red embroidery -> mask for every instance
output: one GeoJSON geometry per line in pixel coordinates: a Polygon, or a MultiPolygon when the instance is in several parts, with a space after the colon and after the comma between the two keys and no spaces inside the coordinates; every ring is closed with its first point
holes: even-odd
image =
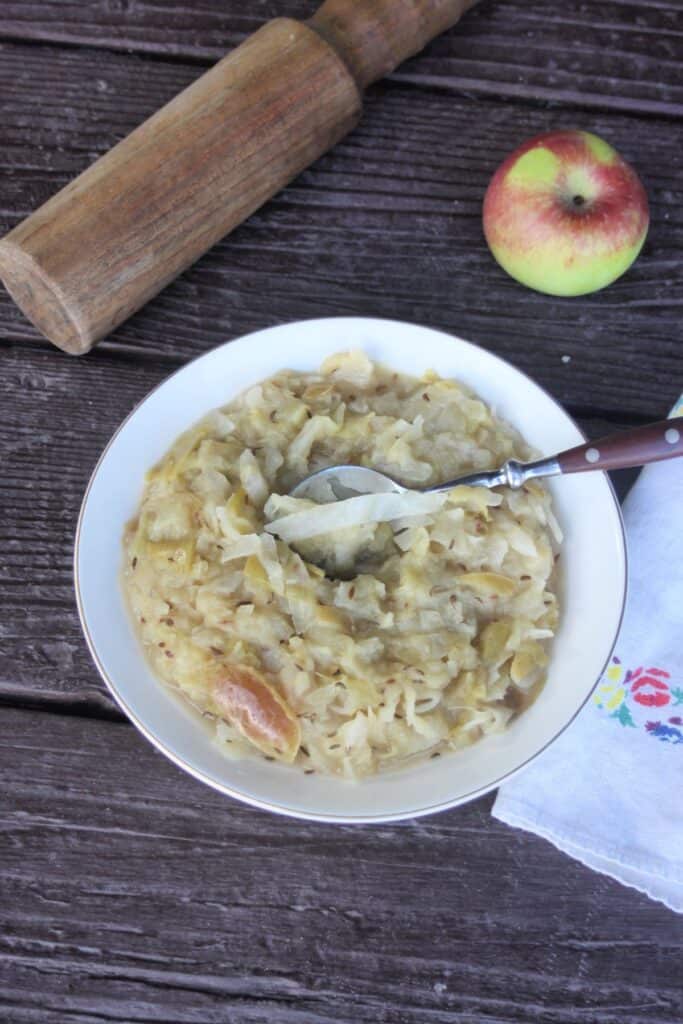
{"type": "Polygon", "coordinates": [[[645,707],[662,707],[670,703],[671,698],[668,684],[663,681],[664,678],[670,678],[669,673],[663,670],[655,668],[648,668],[645,672],[641,666],[633,674],[630,680],[632,696],[635,702],[645,707]]]}

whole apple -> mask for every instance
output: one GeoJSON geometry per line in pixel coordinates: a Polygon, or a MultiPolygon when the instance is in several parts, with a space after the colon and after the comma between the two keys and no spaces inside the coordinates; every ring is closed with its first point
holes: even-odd
{"type": "Polygon", "coordinates": [[[601,289],[622,275],[636,258],[644,242],[650,222],[646,192],[634,170],[604,140],[583,130],[549,132],[530,140],[509,156],[493,175],[484,199],[483,220],[485,237],[496,260],[513,278],[538,291],[559,296],[576,296],[601,289]]]}

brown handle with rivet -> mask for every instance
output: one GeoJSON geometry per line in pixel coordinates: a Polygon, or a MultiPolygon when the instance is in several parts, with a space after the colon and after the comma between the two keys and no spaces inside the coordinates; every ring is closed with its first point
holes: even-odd
{"type": "Polygon", "coordinates": [[[564,452],[555,457],[562,473],[571,473],[592,470],[611,470],[637,466],[683,455],[683,417],[676,417],[593,440],[564,452]]]}
{"type": "Polygon", "coordinates": [[[327,0],[307,23],[283,18],[269,22],[78,177],[0,241],[0,277],[23,312],[54,344],[73,354],[83,353],[141,306],[354,127],[361,113],[361,90],[454,23],[476,0],[327,0]]]}

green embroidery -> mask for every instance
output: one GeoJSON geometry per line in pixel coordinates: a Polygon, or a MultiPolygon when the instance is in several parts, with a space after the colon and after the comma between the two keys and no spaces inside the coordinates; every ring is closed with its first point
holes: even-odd
{"type": "Polygon", "coordinates": [[[612,718],[616,718],[623,727],[636,727],[626,702],[624,702],[608,717],[612,718]]]}
{"type": "Polygon", "coordinates": [[[670,694],[674,699],[674,706],[683,704],[683,688],[671,688],[670,694]]]}

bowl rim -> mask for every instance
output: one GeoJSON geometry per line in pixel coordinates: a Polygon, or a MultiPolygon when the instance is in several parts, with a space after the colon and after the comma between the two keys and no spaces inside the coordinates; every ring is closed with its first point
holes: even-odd
{"type": "Polygon", "coordinates": [[[593,684],[570,718],[546,743],[514,768],[488,783],[457,797],[403,811],[365,815],[336,814],[302,810],[256,797],[215,778],[188,762],[150,729],[130,707],[103,665],[87,624],[85,606],[81,592],[79,562],[81,535],[89,496],[102,464],[121,432],[142,406],[172,379],[196,363],[209,358],[239,340],[299,324],[342,322],[370,325],[378,322],[430,330],[444,335],[471,349],[482,351],[490,358],[512,369],[559,407],[584,441],[589,440],[574,419],[552,394],[527,373],[496,353],[443,329],[387,317],[341,316],[337,317],[311,317],[259,329],[238,336],[193,357],[165,377],[137,402],[116,428],[103,449],[90,475],[80,507],[75,534],[73,561],[74,587],[79,621],[93,662],[114,701],[128,719],[149,742],[177,766],[204,784],[247,805],[292,819],[331,824],[382,824],[414,819],[461,806],[485,795],[514,778],[542,754],[569,728],[589,701],[611,660],[623,623],[629,587],[627,539],[622,509],[611,480],[606,472],[599,471],[607,484],[617,515],[620,545],[623,552],[623,581],[621,605],[613,636],[604,662],[593,684]]]}

